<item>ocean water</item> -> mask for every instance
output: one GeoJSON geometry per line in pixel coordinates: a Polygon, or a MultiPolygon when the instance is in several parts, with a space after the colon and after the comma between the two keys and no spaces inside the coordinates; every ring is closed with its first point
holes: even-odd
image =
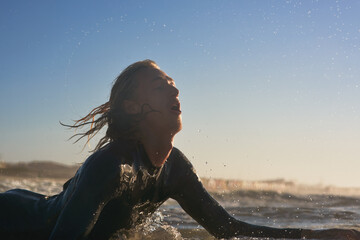
{"type": "MultiPolygon", "coordinates": [[[[336,228],[346,228],[360,230],[360,189],[346,189],[317,186],[305,186],[283,182],[254,182],[245,184],[243,181],[240,187],[228,187],[234,183],[221,181],[203,181],[210,191],[213,197],[232,215],[236,218],[249,223],[274,227],[290,227],[315,229],[336,228]]],[[[175,200],[168,200],[144,223],[129,231],[120,231],[115,239],[171,239],[175,240],[215,239],[210,235],[179,207],[175,200]]],[[[15,188],[21,188],[49,195],[55,194],[61,191],[64,180],[38,179],[0,178],[0,192],[15,188]]],[[[260,239],[243,237],[234,239],[260,239]]]]}

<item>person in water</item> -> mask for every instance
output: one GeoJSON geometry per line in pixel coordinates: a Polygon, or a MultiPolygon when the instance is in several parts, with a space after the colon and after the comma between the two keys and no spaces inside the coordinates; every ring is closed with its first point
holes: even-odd
{"type": "Polygon", "coordinates": [[[74,176],[64,184],[62,192],[54,196],[47,196],[25,190],[16,189],[0,194],[0,239],[109,239],[119,230],[130,229],[148,218],[163,203],[170,198],[175,199],[185,211],[208,231],[217,238],[227,238],[240,236],[284,238],[353,239],[360,239],[360,235],[358,231],[337,229],[323,230],[312,230],[288,228],[274,228],[249,224],[236,219],[227,213],[205,190],[192,165],[180,150],[173,146],[175,135],[182,129],[181,110],[179,98],[179,91],[175,86],[175,82],[151,60],[143,60],[128,66],[117,78],[113,85],[109,101],[93,110],[86,116],[70,127],[77,128],[90,124],[90,129],[75,136],[92,138],[100,129],[107,125],[106,134],[98,143],[92,155],[83,163],[74,176]]]}

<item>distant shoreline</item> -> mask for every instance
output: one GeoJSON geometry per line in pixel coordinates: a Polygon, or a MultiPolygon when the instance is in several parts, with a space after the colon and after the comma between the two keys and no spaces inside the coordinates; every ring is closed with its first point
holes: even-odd
{"type": "MultiPolygon", "coordinates": [[[[237,191],[272,191],[280,193],[305,194],[337,195],[352,196],[360,196],[360,188],[351,188],[330,186],[318,185],[311,185],[301,184],[281,179],[258,181],[232,180],[223,179],[205,178],[201,177],[204,186],[208,191],[216,193],[227,193],[237,191]]],[[[9,178],[16,179],[36,179],[36,181],[51,180],[58,182],[64,182],[69,178],[73,177],[80,165],[69,165],[48,161],[33,161],[31,162],[20,162],[16,163],[0,162],[0,180],[9,178]]]]}
{"type": "Polygon", "coordinates": [[[79,166],[75,165],[67,165],[59,163],[48,161],[33,161],[29,162],[20,162],[16,163],[0,162],[0,176],[14,177],[25,178],[45,178],[60,179],[64,179],[72,177],[75,173],[79,166]]]}

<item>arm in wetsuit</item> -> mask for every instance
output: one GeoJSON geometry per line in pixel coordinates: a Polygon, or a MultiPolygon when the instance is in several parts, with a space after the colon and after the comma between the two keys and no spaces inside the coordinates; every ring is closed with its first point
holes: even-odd
{"type": "Polygon", "coordinates": [[[103,208],[106,204],[111,199],[119,181],[116,181],[120,175],[120,169],[116,168],[116,164],[111,164],[111,159],[115,158],[112,156],[93,156],[95,158],[85,166],[83,166],[79,175],[74,178],[73,183],[69,183],[67,189],[64,194],[63,204],[63,208],[60,213],[59,217],[49,239],[80,239],[87,238],[91,232],[103,208]],[[104,161],[110,161],[110,164],[104,163],[104,161]]]}
{"type": "Polygon", "coordinates": [[[171,180],[171,184],[174,188],[170,197],[175,199],[187,213],[213,235],[219,238],[227,238],[239,236],[263,237],[286,238],[301,238],[301,229],[282,229],[253,225],[237,220],[226,212],[226,211],[217,201],[212,198],[203,186],[195,172],[191,164],[183,154],[178,150],[174,148],[171,158],[172,163],[171,180]]]}

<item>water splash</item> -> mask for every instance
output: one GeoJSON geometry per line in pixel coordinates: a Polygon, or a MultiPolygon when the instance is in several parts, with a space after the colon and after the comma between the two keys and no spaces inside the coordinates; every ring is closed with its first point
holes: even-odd
{"type": "Polygon", "coordinates": [[[140,240],[144,239],[153,240],[183,240],[181,234],[175,227],[168,225],[163,222],[164,217],[160,211],[156,211],[151,218],[149,218],[143,223],[130,230],[121,230],[113,236],[112,240],[140,240]]]}

